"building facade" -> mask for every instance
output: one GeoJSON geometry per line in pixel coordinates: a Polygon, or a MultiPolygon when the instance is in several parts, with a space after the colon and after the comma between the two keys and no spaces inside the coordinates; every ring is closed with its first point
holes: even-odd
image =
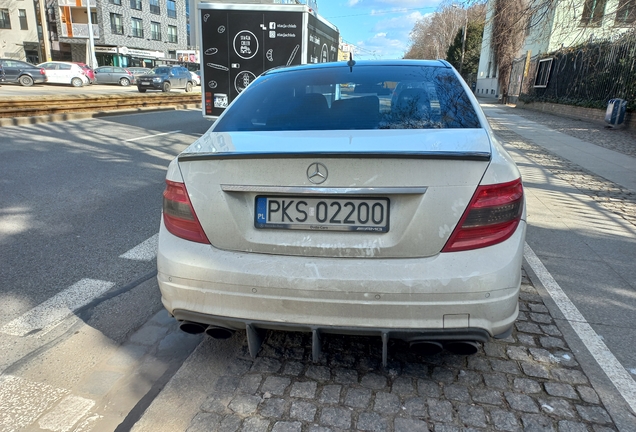
{"type": "MultiPolygon", "coordinates": [[[[530,57],[539,54],[550,53],[562,48],[572,47],[594,39],[611,39],[636,28],[636,0],[563,0],[554,3],[537,0],[528,0],[529,4],[543,5],[544,9],[536,7],[528,20],[524,42],[516,57],[530,57]]],[[[476,96],[497,98],[502,92],[498,85],[498,67],[491,42],[494,1],[489,0],[487,6],[486,25],[484,29],[476,89],[476,96]]]]}
{"type": "Polygon", "coordinates": [[[4,0],[0,2],[0,58],[9,58],[17,60],[27,61],[33,63],[39,63],[41,59],[40,48],[40,40],[38,36],[38,16],[36,13],[36,3],[32,0],[4,0]]]}
{"type": "Polygon", "coordinates": [[[90,6],[86,5],[88,0],[53,0],[57,3],[53,8],[54,16],[52,36],[52,59],[80,62],[91,64],[89,45],[89,25],[88,10],[90,9],[90,25],[93,31],[95,61],[98,65],[131,66],[151,67],[160,64],[178,61],[177,51],[185,50],[187,46],[187,21],[185,0],[90,0],[90,6]]]}

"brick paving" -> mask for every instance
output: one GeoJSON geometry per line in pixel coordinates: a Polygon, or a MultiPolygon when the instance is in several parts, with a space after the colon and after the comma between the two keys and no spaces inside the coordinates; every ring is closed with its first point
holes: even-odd
{"type": "Polygon", "coordinates": [[[580,431],[597,432],[617,430],[612,421],[529,279],[524,276],[520,301],[520,315],[510,338],[486,342],[474,356],[459,356],[444,352],[434,356],[420,356],[410,353],[404,341],[390,341],[389,362],[387,369],[381,367],[381,343],[380,338],[324,335],[323,355],[318,363],[311,362],[311,339],[309,334],[270,331],[257,358],[251,360],[246,343],[216,384],[190,425],[187,432],[219,431],[318,432],[355,430],[399,432],[504,431],[534,430],[547,431],[580,431]]]}
{"type": "MultiPolygon", "coordinates": [[[[246,343],[227,369],[190,423],[188,432],[218,431],[319,432],[355,430],[399,432],[504,431],[541,431],[598,432],[617,431],[616,427],[530,280],[524,274],[520,298],[520,314],[510,338],[486,342],[474,356],[459,356],[444,352],[434,356],[418,356],[410,353],[405,342],[390,340],[389,363],[387,369],[381,366],[381,342],[379,338],[325,335],[322,356],[318,363],[311,362],[311,339],[309,334],[270,331],[257,358],[251,360],[246,343]]],[[[636,198],[633,193],[553,154],[492,121],[494,130],[507,144],[518,148],[535,161],[591,196],[602,205],[636,225],[636,198]]],[[[611,139],[600,132],[602,127],[552,116],[524,110],[514,112],[552,128],[632,156],[630,145],[634,143],[631,131],[611,131],[611,139]],[[598,128],[599,133],[591,134],[589,128],[598,128]]]]}

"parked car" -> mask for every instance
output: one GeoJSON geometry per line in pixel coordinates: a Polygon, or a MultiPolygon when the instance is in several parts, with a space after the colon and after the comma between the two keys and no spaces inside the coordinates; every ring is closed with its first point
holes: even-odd
{"type": "Polygon", "coordinates": [[[397,60],[326,63],[273,69],[261,75],[239,94],[209,130],[170,163],[167,173],[157,254],[158,280],[164,306],[178,320],[183,331],[225,338],[237,330],[246,330],[250,355],[257,355],[265,329],[312,332],[314,360],[320,355],[320,333],[375,335],[382,339],[384,363],[390,338],[405,340],[415,353],[430,354],[446,349],[457,354],[475,354],[481,341],[509,336],[517,317],[526,222],[524,194],[519,170],[495,137],[475,97],[454,68],[446,61],[397,60]],[[405,86],[392,105],[390,88],[411,82],[426,85],[405,86]]]}
{"type": "Polygon", "coordinates": [[[200,75],[200,71],[190,71],[191,76],[194,84],[198,86],[202,85],[201,84],[200,75]]]}
{"type": "Polygon", "coordinates": [[[39,64],[37,67],[44,69],[47,77],[47,83],[64,84],[69,84],[75,87],[80,87],[84,85],[89,84],[89,80],[80,66],[74,63],[57,61],[52,61],[39,64]]]}
{"type": "Polygon", "coordinates": [[[143,75],[148,73],[152,70],[150,68],[140,67],[128,67],[127,70],[129,70],[135,77],[135,78],[139,76],[139,75],[143,75]]]}
{"type": "Polygon", "coordinates": [[[84,63],[78,62],[75,63],[80,66],[85,74],[89,80],[89,84],[93,84],[95,81],[95,76],[94,71],[91,67],[84,63]]]}
{"type": "Polygon", "coordinates": [[[128,86],[135,83],[135,78],[131,72],[125,68],[113,66],[102,66],[94,69],[97,84],[118,84],[122,86],[128,86]]]}
{"type": "Polygon", "coordinates": [[[47,81],[47,78],[44,69],[41,68],[26,62],[10,59],[0,59],[0,68],[4,70],[4,83],[18,83],[23,86],[30,86],[36,83],[43,83],[47,81]]]}
{"type": "Polygon", "coordinates": [[[149,90],[161,90],[167,92],[174,88],[184,88],[186,92],[191,92],[194,84],[190,73],[186,68],[178,66],[161,66],[155,68],[147,74],[139,76],[137,83],[138,90],[143,93],[149,90]]]}

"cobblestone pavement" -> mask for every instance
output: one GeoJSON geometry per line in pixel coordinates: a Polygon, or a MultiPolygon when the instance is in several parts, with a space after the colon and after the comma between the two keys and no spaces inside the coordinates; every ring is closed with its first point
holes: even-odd
{"type": "Polygon", "coordinates": [[[251,360],[246,345],[215,384],[214,389],[191,422],[187,432],[220,431],[316,432],[356,430],[405,432],[498,431],[538,431],[601,432],[618,430],[567,345],[549,312],[529,280],[524,276],[520,301],[520,315],[510,338],[485,343],[477,354],[470,356],[453,355],[445,352],[434,356],[419,356],[409,353],[406,343],[391,340],[387,369],[381,368],[381,343],[379,338],[325,335],[321,360],[315,364],[311,362],[311,342],[309,334],[270,331],[257,359],[251,360]]]}
{"type": "Polygon", "coordinates": [[[553,114],[522,108],[505,107],[502,105],[491,105],[493,106],[510,110],[510,113],[524,117],[528,120],[536,122],[546,126],[552,129],[599,146],[616,151],[629,156],[636,157],[636,130],[626,129],[612,129],[604,126],[604,124],[558,116],[553,114]]]}
{"type": "MultiPolygon", "coordinates": [[[[558,156],[524,138],[520,135],[505,128],[502,124],[491,118],[489,119],[491,126],[497,135],[504,143],[520,150],[539,165],[547,169],[559,178],[567,182],[582,192],[591,197],[603,207],[621,217],[630,223],[636,226],[636,193],[617,184],[595,174],[568,160],[558,156]]],[[[567,119],[560,118],[559,122],[564,123],[567,119]]],[[[527,110],[516,110],[515,114],[519,111],[529,111],[527,110]]],[[[631,143],[636,147],[636,141],[631,143]]]]}

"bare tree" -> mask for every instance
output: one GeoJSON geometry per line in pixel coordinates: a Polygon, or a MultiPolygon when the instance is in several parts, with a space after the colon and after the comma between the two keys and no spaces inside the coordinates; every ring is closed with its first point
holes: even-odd
{"type": "Polygon", "coordinates": [[[485,19],[485,4],[484,0],[468,6],[464,9],[458,6],[457,2],[450,0],[443,0],[433,14],[428,15],[424,17],[416,23],[410,35],[411,43],[409,51],[405,54],[405,58],[433,59],[446,58],[446,54],[458,31],[463,28],[466,18],[471,22],[483,22],[485,19]]]}

